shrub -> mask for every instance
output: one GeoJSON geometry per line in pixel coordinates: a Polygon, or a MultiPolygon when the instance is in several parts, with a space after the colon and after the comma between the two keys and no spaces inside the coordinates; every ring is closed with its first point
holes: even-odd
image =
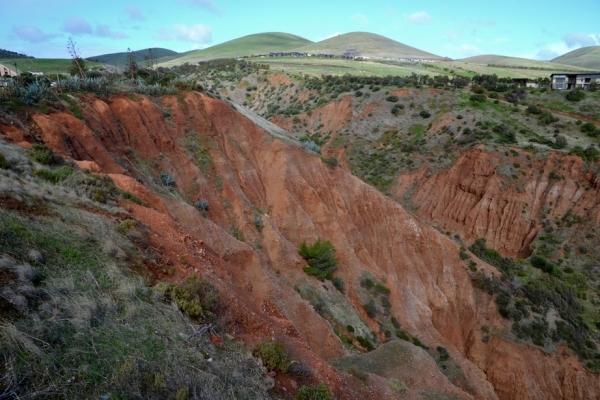
{"type": "Polygon", "coordinates": [[[408,387],[402,382],[399,380],[395,378],[391,378],[388,382],[390,388],[399,393],[402,394],[406,393],[408,391],[408,387]]]}
{"type": "Polygon", "coordinates": [[[357,97],[359,97],[363,96],[363,92],[359,90],[358,89],[355,93],[356,98],[357,97]]]}
{"type": "Polygon", "coordinates": [[[478,102],[482,103],[486,102],[486,96],[483,94],[472,94],[469,99],[473,102],[478,102]]]}
{"type": "Polygon", "coordinates": [[[379,283],[375,285],[373,289],[374,289],[375,293],[380,294],[390,295],[390,291],[391,290],[384,285],[379,283]]]}
{"type": "Polygon", "coordinates": [[[161,172],[160,177],[163,184],[163,185],[171,187],[175,185],[175,182],[171,175],[165,172],[161,172]]]}
{"type": "Polygon", "coordinates": [[[201,211],[208,211],[209,206],[209,202],[205,199],[202,199],[194,204],[195,208],[201,211]]]}
{"type": "Polygon", "coordinates": [[[302,147],[306,148],[306,149],[314,152],[318,154],[322,153],[321,152],[321,148],[314,142],[310,140],[306,140],[308,141],[302,141],[301,143],[302,147]]]}
{"type": "Polygon", "coordinates": [[[321,157],[321,161],[327,165],[330,166],[337,166],[339,163],[337,156],[331,156],[327,157],[321,157]]]}
{"type": "Polygon", "coordinates": [[[546,125],[559,121],[559,119],[555,117],[554,116],[551,112],[547,111],[543,111],[540,115],[538,119],[541,125],[546,125]]]}
{"type": "Polygon", "coordinates": [[[399,97],[395,95],[391,95],[387,97],[386,98],[387,101],[395,103],[399,101],[399,97]]]}
{"type": "Polygon", "coordinates": [[[403,110],[405,108],[403,104],[395,104],[392,109],[391,112],[393,115],[397,115],[400,114],[400,110],[403,110]]]}
{"type": "Polygon", "coordinates": [[[587,122],[583,124],[580,127],[581,132],[586,133],[591,136],[593,136],[596,134],[597,130],[596,126],[592,123],[591,122],[587,122]]]}
{"type": "Polygon", "coordinates": [[[366,348],[369,351],[371,351],[375,349],[375,348],[371,341],[368,339],[361,336],[357,336],[356,339],[362,347],[366,348]]]}
{"type": "Polygon", "coordinates": [[[397,319],[393,316],[391,318],[391,322],[395,329],[400,329],[400,324],[397,319]]]}
{"type": "Polygon", "coordinates": [[[585,98],[585,94],[583,90],[573,90],[568,92],[565,96],[567,100],[575,102],[578,102],[585,98]]]}
{"type": "Polygon", "coordinates": [[[236,239],[242,242],[246,241],[245,240],[245,237],[243,231],[235,225],[231,225],[229,229],[229,233],[236,239]]]}
{"type": "Polygon", "coordinates": [[[61,182],[65,180],[73,174],[73,169],[68,166],[64,166],[55,170],[51,170],[44,168],[39,169],[35,171],[35,176],[39,177],[52,183],[56,184],[61,182]]]}
{"type": "Polygon", "coordinates": [[[566,148],[568,144],[567,139],[563,136],[562,135],[558,135],[555,139],[555,142],[554,147],[560,149],[566,148]]]}
{"type": "Polygon", "coordinates": [[[259,216],[257,216],[254,221],[254,226],[258,229],[260,230],[264,227],[264,223],[261,217],[259,216]]]}
{"type": "Polygon", "coordinates": [[[261,359],[264,366],[270,371],[274,371],[283,373],[287,373],[289,369],[291,361],[285,352],[284,344],[272,341],[260,343],[255,346],[252,353],[254,357],[257,357],[261,359]]]}
{"type": "Polygon", "coordinates": [[[463,119],[463,116],[459,114],[459,115],[456,116],[456,119],[461,120],[463,119]]]}
{"type": "Polygon", "coordinates": [[[448,360],[450,356],[448,352],[444,347],[440,346],[439,345],[436,349],[440,355],[440,361],[446,361],[448,360]]]}
{"type": "Polygon", "coordinates": [[[361,287],[365,288],[369,290],[376,284],[371,280],[372,279],[366,278],[361,281],[361,287]]]}
{"type": "Polygon", "coordinates": [[[137,221],[132,219],[126,219],[119,224],[116,229],[121,233],[125,233],[127,232],[136,226],[137,226],[137,221]]]}
{"type": "Polygon", "coordinates": [[[339,277],[334,277],[332,280],[333,285],[337,288],[336,289],[342,293],[345,293],[345,285],[343,280],[339,277]]]}
{"type": "Polygon", "coordinates": [[[216,317],[215,313],[217,312],[219,306],[220,296],[217,290],[211,283],[196,275],[190,275],[184,282],[167,284],[163,283],[156,286],[156,290],[163,293],[166,300],[173,302],[180,310],[186,313],[192,318],[197,318],[201,323],[213,321],[216,317]]]}
{"type": "Polygon", "coordinates": [[[335,400],[331,393],[330,389],[324,384],[320,384],[319,386],[302,386],[298,392],[297,397],[296,395],[295,400],[335,400]]]}
{"type": "Polygon", "coordinates": [[[406,341],[410,341],[411,339],[410,337],[404,330],[398,329],[395,333],[398,338],[406,341]]]}
{"type": "Polygon", "coordinates": [[[4,169],[8,169],[12,166],[11,165],[6,159],[4,155],[5,154],[0,153],[0,168],[4,169]]]}
{"type": "Polygon", "coordinates": [[[412,340],[413,344],[426,350],[430,349],[429,348],[429,347],[425,345],[425,344],[421,342],[419,338],[415,337],[413,337],[412,340]]]}
{"type": "Polygon", "coordinates": [[[38,144],[33,144],[32,149],[33,151],[32,158],[39,163],[48,165],[54,163],[54,156],[53,152],[44,145],[38,144]]]}
{"type": "Polygon", "coordinates": [[[528,114],[533,114],[538,115],[542,114],[542,110],[537,106],[532,104],[531,106],[530,104],[526,110],[527,115],[528,114]]]}
{"type": "Polygon", "coordinates": [[[354,327],[351,325],[347,325],[346,328],[347,331],[351,333],[354,333],[355,331],[354,327]]]}
{"type": "Polygon", "coordinates": [[[423,118],[425,119],[430,117],[431,115],[428,111],[424,110],[423,110],[421,111],[420,111],[419,115],[423,118]]]}
{"type": "Polygon", "coordinates": [[[301,257],[306,260],[309,266],[303,269],[307,274],[315,276],[320,280],[329,279],[333,279],[332,274],[338,267],[338,263],[335,257],[335,248],[329,240],[324,242],[319,239],[311,246],[307,245],[306,241],[303,241],[298,252],[301,257]]]}
{"type": "Polygon", "coordinates": [[[380,312],[372,299],[370,301],[363,305],[363,307],[365,311],[369,317],[373,318],[380,312]]]}

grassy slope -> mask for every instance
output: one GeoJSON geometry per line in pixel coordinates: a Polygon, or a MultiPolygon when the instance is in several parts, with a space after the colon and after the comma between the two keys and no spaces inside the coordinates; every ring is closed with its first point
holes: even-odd
{"type": "Polygon", "coordinates": [[[558,63],[592,69],[596,70],[600,70],[600,46],[591,46],[572,51],[556,58],[550,61],[553,63],[558,63]]]}
{"type": "Polygon", "coordinates": [[[166,62],[161,65],[167,67],[175,65],[180,65],[186,62],[193,63],[204,60],[223,58],[229,58],[243,56],[249,56],[255,54],[262,54],[277,51],[290,51],[312,42],[308,40],[298,36],[290,34],[277,32],[271,33],[264,33],[249,35],[207,48],[203,50],[198,50],[185,53],[182,56],[166,62]]]}
{"type": "Polygon", "coordinates": [[[437,75],[449,75],[446,72],[434,69],[428,69],[422,66],[409,64],[401,65],[391,65],[374,62],[361,62],[352,60],[334,59],[304,58],[279,58],[275,60],[266,58],[257,58],[251,60],[253,61],[270,65],[272,71],[277,71],[282,70],[289,73],[300,73],[314,76],[327,75],[341,76],[347,74],[362,76],[409,76],[411,73],[437,75]]]}
{"type": "Polygon", "coordinates": [[[537,68],[541,68],[555,70],[579,70],[584,68],[574,67],[576,66],[560,63],[562,64],[545,61],[532,60],[524,58],[502,56],[498,55],[481,55],[458,60],[466,63],[479,64],[483,64],[485,65],[490,64],[506,66],[537,68]]]}
{"type": "Polygon", "coordinates": [[[16,398],[47,397],[69,399],[96,398],[109,394],[111,398],[160,398],[263,399],[268,397],[264,392],[261,367],[240,344],[229,341],[221,348],[214,345],[207,335],[195,339],[181,340],[191,332],[191,320],[164,300],[158,287],[151,289],[143,278],[129,269],[145,270],[144,257],[132,242],[134,236],[142,247],[148,244],[134,222],[124,230],[118,219],[127,216],[124,210],[93,201],[86,196],[86,181],[102,182],[102,178],[76,171],[62,183],[54,185],[32,175],[32,166],[38,170],[42,167],[30,160],[28,151],[0,141],[0,150],[14,170],[0,169],[0,297],[0,391],[0,398],[16,398]],[[30,250],[38,251],[44,262],[34,262],[27,256],[30,250]],[[115,256],[116,242],[127,257],[126,263],[115,256]],[[205,362],[210,355],[215,362],[205,362]]]}
{"type": "Polygon", "coordinates": [[[311,53],[331,53],[340,55],[348,49],[353,48],[360,52],[362,56],[375,57],[401,57],[424,58],[431,58],[436,59],[441,57],[404,44],[380,35],[363,32],[353,32],[334,37],[320,42],[306,45],[296,50],[311,53]]]}
{"type": "MultiPolygon", "coordinates": [[[[14,63],[17,62],[18,73],[28,71],[37,71],[42,72],[45,74],[56,74],[57,70],[61,73],[66,73],[71,63],[71,59],[34,59],[0,59],[0,63],[13,68],[14,70],[14,63]]],[[[99,63],[86,61],[86,65],[90,68],[97,67],[103,65],[99,63]]]]}
{"type": "MultiPolygon", "coordinates": [[[[121,67],[127,64],[127,52],[120,52],[89,57],[90,59],[97,60],[102,63],[109,64],[121,67]]],[[[172,50],[161,48],[152,48],[156,58],[161,59],[167,57],[171,57],[176,56],[180,54],[172,50]]],[[[148,49],[143,49],[134,52],[137,63],[144,63],[144,58],[148,53],[148,49]]]]}

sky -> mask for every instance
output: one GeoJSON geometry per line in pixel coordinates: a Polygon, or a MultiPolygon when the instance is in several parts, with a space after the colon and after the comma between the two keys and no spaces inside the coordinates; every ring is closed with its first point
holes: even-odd
{"type": "Polygon", "coordinates": [[[395,0],[305,0],[301,1],[247,0],[95,0],[0,0],[0,48],[15,51],[39,58],[68,58],[67,41],[71,36],[83,58],[104,54],[156,47],[168,48],[180,52],[205,48],[247,35],[264,32],[286,32],[314,41],[319,41],[338,34],[359,31],[376,33],[431,53],[456,59],[483,54],[491,54],[547,60],[581,47],[600,45],[600,0],[571,0],[567,2],[555,0],[454,1],[442,0],[403,1],[395,0]]]}

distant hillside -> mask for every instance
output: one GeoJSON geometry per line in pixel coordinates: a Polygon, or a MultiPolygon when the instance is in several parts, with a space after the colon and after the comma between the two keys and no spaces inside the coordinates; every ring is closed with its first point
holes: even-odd
{"type": "Polygon", "coordinates": [[[561,64],[545,61],[534,60],[523,58],[494,55],[480,55],[459,60],[460,61],[474,64],[478,64],[497,67],[499,66],[517,68],[536,69],[540,69],[552,71],[557,70],[584,70],[582,68],[571,65],[561,64]]]}
{"type": "Polygon", "coordinates": [[[596,70],[600,70],[600,46],[591,46],[578,49],[570,52],[551,60],[552,63],[558,63],[586,68],[596,70]]]}
{"type": "Polygon", "coordinates": [[[19,53],[3,49],[0,49],[0,59],[9,59],[28,58],[35,58],[24,54],[19,53]]]}
{"type": "Polygon", "coordinates": [[[314,53],[328,53],[340,55],[349,49],[355,49],[363,56],[371,57],[394,58],[415,58],[442,59],[442,57],[404,44],[380,35],[364,32],[353,32],[341,35],[315,43],[308,44],[295,50],[303,52],[314,53]]]}
{"type": "Polygon", "coordinates": [[[292,34],[276,32],[249,35],[201,50],[197,50],[185,53],[180,57],[174,59],[163,64],[166,66],[177,65],[187,62],[192,63],[205,60],[221,58],[228,58],[246,56],[250,56],[254,54],[263,54],[276,51],[290,51],[313,42],[303,38],[292,34]]]}
{"type": "MultiPolygon", "coordinates": [[[[121,52],[117,53],[107,54],[90,57],[89,56],[88,60],[92,60],[100,62],[100,63],[113,65],[119,67],[124,67],[127,63],[127,52],[121,52]]],[[[166,61],[166,58],[176,56],[180,54],[172,50],[161,48],[152,48],[155,57],[161,61],[166,61]]],[[[148,54],[149,48],[145,49],[134,51],[136,60],[141,65],[144,61],[144,57],[148,54]]]]}

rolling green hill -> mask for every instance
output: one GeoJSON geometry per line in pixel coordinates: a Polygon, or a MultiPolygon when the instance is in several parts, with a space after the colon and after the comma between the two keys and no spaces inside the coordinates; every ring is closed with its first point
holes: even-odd
{"type": "Polygon", "coordinates": [[[591,69],[596,70],[600,70],[600,46],[591,46],[578,49],[570,52],[551,60],[552,63],[558,63],[591,69]]]}
{"type": "Polygon", "coordinates": [[[349,49],[355,49],[363,56],[370,57],[393,58],[413,58],[442,59],[442,57],[436,55],[404,44],[380,35],[364,32],[352,32],[321,41],[316,43],[312,43],[295,49],[297,51],[312,53],[328,53],[340,55],[349,49]]]}
{"type": "MultiPolygon", "coordinates": [[[[113,65],[119,67],[124,67],[127,63],[127,52],[122,52],[118,53],[114,53],[101,55],[90,57],[87,59],[97,61],[101,63],[113,65]]],[[[155,57],[160,61],[166,58],[177,56],[179,53],[175,52],[175,51],[163,48],[152,48],[155,57]]],[[[139,64],[143,64],[144,58],[148,53],[148,49],[143,49],[134,52],[136,61],[139,64]]]]}
{"type": "Polygon", "coordinates": [[[583,70],[583,68],[572,65],[567,65],[564,63],[557,63],[545,61],[532,60],[524,58],[502,56],[498,55],[481,55],[458,60],[459,61],[474,64],[478,64],[497,67],[499,66],[512,68],[535,69],[541,69],[551,71],[559,70],[563,71],[568,70],[583,70]]]}
{"type": "Polygon", "coordinates": [[[24,54],[19,53],[4,49],[0,49],[0,59],[14,59],[29,58],[33,58],[35,57],[31,57],[24,54]]]}
{"type": "Polygon", "coordinates": [[[160,64],[163,66],[170,66],[182,64],[186,62],[193,63],[210,59],[240,57],[267,53],[277,51],[290,51],[313,42],[295,35],[276,32],[249,35],[201,50],[197,50],[185,53],[181,56],[160,64]]]}

